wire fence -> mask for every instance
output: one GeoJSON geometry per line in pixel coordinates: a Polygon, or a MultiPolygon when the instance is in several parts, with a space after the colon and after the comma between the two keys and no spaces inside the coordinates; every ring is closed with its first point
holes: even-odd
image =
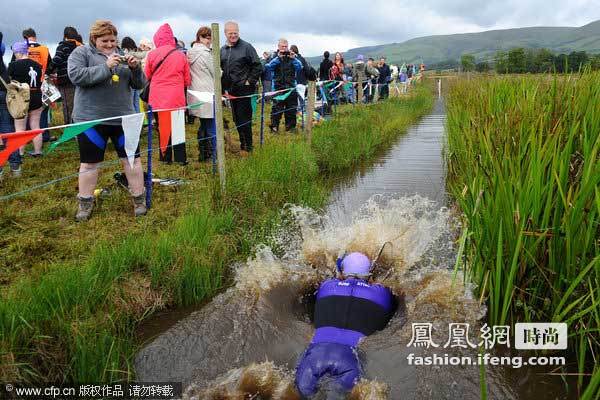
{"type": "MultiPolygon", "coordinates": [[[[152,182],[151,159],[154,152],[164,147],[167,151],[179,144],[153,147],[151,139],[153,126],[152,120],[154,113],[187,109],[194,109],[208,102],[199,102],[182,107],[153,110],[151,106],[146,112],[148,120],[148,146],[145,150],[148,155],[148,170],[146,186],[147,192],[147,205],[150,206],[151,202],[152,182]]],[[[320,96],[317,93],[317,100],[321,96],[321,117],[325,119],[325,105],[331,101],[335,107],[342,101],[337,95],[337,89],[343,89],[342,84],[347,83],[352,83],[352,87],[361,84],[373,85],[375,91],[384,86],[391,85],[391,83],[379,84],[374,84],[369,81],[351,82],[330,80],[319,82],[320,96]],[[339,83],[329,91],[330,96],[325,92],[324,87],[332,88],[332,83],[339,83]]],[[[84,174],[95,172],[95,169],[71,174],[29,187],[19,191],[0,196],[0,201],[7,201],[51,186],[80,176],[84,174]]],[[[223,100],[228,101],[247,98],[264,96],[265,99],[278,101],[275,95],[296,90],[296,86],[265,93],[242,96],[225,96],[223,100]]],[[[216,139],[215,122],[213,117],[211,136],[196,139],[196,143],[211,140],[212,174],[216,174],[216,139]]],[[[48,127],[41,130],[55,130],[88,124],[92,122],[102,122],[119,119],[131,115],[141,114],[140,113],[132,114],[89,121],[48,127]]],[[[291,111],[300,109],[302,113],[302,126],[304,122],[304,116],[305,112],[304,99],[299,105],[281,110],[270,112],[271,117],[291,111]]],[[[102,169],[122,163],[123,159],[99,162],[96,169],[102,169]]],[[[247,121],[224,130],[229,133],[246,125],[256,122],[253,117],[258,114],[253,112],[254,116],[247,121]]],[[[264,142],[263,130],[264,126],[264,108],[260,115],[261,123],[260,145],[264,142]]],[[[10,134],[0,134],[3,139],[10,140],[10,134]]],[[[133,156],[141,158],[141,150],[133,156]]],[[[68,140],[75,140],[77,136],[68,140]]],[[[333,113],[337,112],[334,106],[333,113]]],[[[369,103],[368,97],[365,102],[369,103]]],[[[354,104],[356,102],[348,102],[354,104]]]]}

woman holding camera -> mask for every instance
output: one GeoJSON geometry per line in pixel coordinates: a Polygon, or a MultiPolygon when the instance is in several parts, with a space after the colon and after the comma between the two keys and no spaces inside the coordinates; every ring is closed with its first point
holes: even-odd
{"type": "MultiPolygon", "coordinates": [[[[138,60],[131,55],[123,56],[118,52],[117,29],[110,21],[100,20],[95,22],[91,28],[89,45],[77,47],[70,55],[68,61],[68,76],[75,86],[74,108],[72,118],[76,123],[131,114],[135,113],[131,99],[133,89],[140,89],[144,86],[145,80],[138,60]]],[[[79,192],[78,197],[79,205],[75,220],[84,221],[90,217],[94,203],[93,193],[97,183],[99,163],[103,161],[107,141],[111,140],[122,163],[127,178],[134,205],[134,216],[140,216],[146,213],[142,166],[139,156],[139,146],[136,151],[133,167],[129,164],[124,147],[124,134],[120,118],[106,120],[86,130],[77,137],[80,155],[79,192]]]]}

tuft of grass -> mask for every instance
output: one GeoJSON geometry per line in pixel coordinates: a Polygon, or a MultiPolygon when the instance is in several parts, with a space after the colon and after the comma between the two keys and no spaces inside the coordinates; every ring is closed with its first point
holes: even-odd
{"type": "Polygon", "coordinates": [[[567,322],[569,329],[569,349],[576,353],[580,388],[584,382],[584,372],[598,373],[600,346],[598,335],[600,323],[600,160],[600,73],[583,73],[577,76],[558,77],[535,76],[480,78],[457,82],[450,89],[447,120],[448,138],[446,153],[448,172],[447,185],[463,212],[469,239],[465,250],[467,271],[479,289],[481,298],[487,298],[490,324],[500,325],[517,322],[567,322]]]}

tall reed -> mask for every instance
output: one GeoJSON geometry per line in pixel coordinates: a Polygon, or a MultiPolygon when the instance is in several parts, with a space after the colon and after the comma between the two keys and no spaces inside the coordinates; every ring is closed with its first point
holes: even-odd
{"type": "Polygon", "coordinates": [[[482,78],[458,82],[450,88],[447,120],[448,134],[446,154],[448,170],[448,187],[464,214],[468,236],[465,265],[482,298],[487,299],[490,324],[502,324],[531,321],[550,322],[567,322],[569,329],[569,349],[576,354],[579,388],[584,384],[584,373],[598,373],[600,360],[600,107],[600,73],[584,73],[578,76],[560,77],[543,76],[482,78]]]}

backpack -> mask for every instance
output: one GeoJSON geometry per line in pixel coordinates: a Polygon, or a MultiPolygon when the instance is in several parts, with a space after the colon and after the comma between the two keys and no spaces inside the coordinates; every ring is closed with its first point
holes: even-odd
{"type": "Polygon", "coordinates": [[[6,97],[7,108],[11,116],[15,119],[23,119],[28,115],[30,98],[30,87],[27,83],[23,83],[13,80],[7,84],[0,76],[0,81],[5,87],[7,92],[6,97]]]}

